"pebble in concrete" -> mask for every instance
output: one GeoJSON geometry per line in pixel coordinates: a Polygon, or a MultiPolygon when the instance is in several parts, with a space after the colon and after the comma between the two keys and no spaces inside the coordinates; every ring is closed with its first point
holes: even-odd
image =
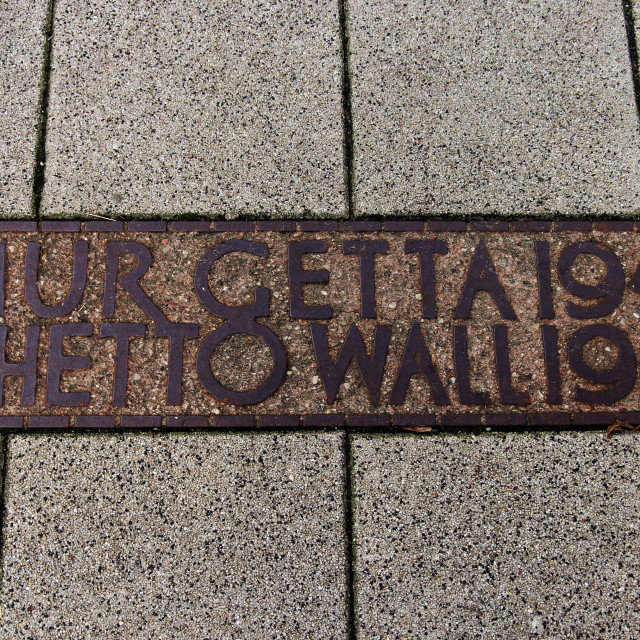
{"type": "Polygon", "coordinates": [[[242,638],[346,638],[345,556],[342,434],[309,433],[301,434],[210,434],[111,436],[13,437],[9,445],[4,541],[1,638],[6,640],[92,637],[141,639],[242,638]]]}
{"type": "Polygon", "coordinates": [[[580,0],[559,3],[553,0],[490,2],[475,0],[468,2],[413,0],[409,2],[353,0],[349,5],[354,130],[355,200],[358,214],[570,214],[633,214],[640,206],[640,139],[622,5],[618,0],[580,0]]]}
{"type": "Polygon", "coordinates": [[[347,212],[343,160],[342,93],[342,66],[338,3],[280,0],[264,4],[258,0],[210,2],[139,3],[133,0],[99,1],[60,0],[56,5],[46,180],[43,202],[44,216],[129,214],[139,217],[192,213],[207,215],[295,215],[340,216],[347,212]]]}
{"type": "Polygon", "coordinates": [[[0,41],[2,45],[0,56],[0,129],[2,133],[0,141],[0,217],[25,217],[31,214],[31,196],[38,117],[38,106],[44,47],[43,30],[47,3],[43,0],[11,0],[0,4],[0,41]]]}
{"type": "Polygon", "coordinates": [[[640,560],[638,496],[640,440],[635,434],[607,439],[601,432],[511,435],[410,437],[357,437],[353,440],[357,610],[360,638],[439,638],[615,638],[620,640],[636,638],[640,624],[640,560]]]}

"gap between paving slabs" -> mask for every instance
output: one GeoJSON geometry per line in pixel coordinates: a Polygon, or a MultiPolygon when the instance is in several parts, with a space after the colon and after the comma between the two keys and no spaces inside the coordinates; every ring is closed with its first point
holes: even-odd
{"type": "Polygon", "coordinates": [[[636,36],[636,32],[634,4],[634,0],[622,0],[629,51],[629,55],[633,80],[636,104],[639,118],[640,118],[640,69],[638,63],[638,45],[636,36]]]}
{"type": "Polygon", "coordinates": [[[5,436],[0,436],[0,589],[2,584],[4,568],[4,530],[6,514],[5,494],[8,459],[7,461],[8,447],[10,436],[5,436]]]}
{"type": "Polygon", "coordinates": [[[32,213],[36,220],[40,221],[40,211],[46,166],[46,138],[47,132],[52,50],[55,9],[56,0],[48,0],[46,21],[44,27],[43,62],[40,86],[38,117],[38,124],[35,149],[31,203],[32,213]]]}

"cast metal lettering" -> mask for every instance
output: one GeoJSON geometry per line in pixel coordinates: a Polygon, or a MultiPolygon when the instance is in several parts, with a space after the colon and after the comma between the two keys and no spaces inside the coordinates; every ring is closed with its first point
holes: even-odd
{"type": "Polygon", "coordinates": [[[268,289],[261,287],[256,288],[254,302],[248,305],[233,307],[222,304],[213,296],[208,283],[208,274],[214,262],[230,252],[243,251],[265,258],[269,256],[267,244],[243,240],[230,240],[213,246],[206,253],[197,265],[194,280],[196,294],[203,306],[210,312],[227,320],[221,326],[209,333],[201,343],[197,357],[197,373],[200,381],[206,391],[219,401],[239,405],[256,404],[265,400],[276,392],[285,377],[287,368],[287,357],[285,349],[278,338],[271,330],[255,321],[259,317],[267,317],[269,313],[270,293],[268,289]],[[211,365],[211,359],[215,350],[222,341],[235,334],[245,334],[259,337],[270,349],[274,364],[273,369],[267,380],[255,389],[248,391],[236,391],[225,388],[215,378],[211,365]]]}

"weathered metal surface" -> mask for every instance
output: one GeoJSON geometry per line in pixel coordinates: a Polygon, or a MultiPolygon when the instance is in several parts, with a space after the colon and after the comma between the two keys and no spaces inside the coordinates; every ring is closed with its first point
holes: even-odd
{"type": "Polygon", "coordinates": [[[0,327],[0,376],[3,386],[0,426],[4,428],[114,427],[149,428],[342,426],[346,421],[353,426],[510,426],[608,423],[619,417],[634,423],[640,416],[640,395],[637,382],[638,329],[640,325],[640,239],[632,223],[483,223],[392,221],[383,229],[380,222],[259,222],[149,221],[43,222],[39,229],[34,222],[0,223],[0,305],[3,315],[0,327]]]}

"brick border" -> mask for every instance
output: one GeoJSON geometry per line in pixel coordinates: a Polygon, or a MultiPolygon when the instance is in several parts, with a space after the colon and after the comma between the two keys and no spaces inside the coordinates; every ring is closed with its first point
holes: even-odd
{"type": "Polygon", "coordinates": [[[223,233],[236,232],[240,233],[255,232],[358,232],[362,233],[377,232],[459,232],[492,233],[525,232],[529,233],[576,232],[589,233],[594,232],[640,232],[640,222],[617,220],[593,221],[569,220],[550,221],[540,220],[524,220],[506,221],[502,220],[480,221],[432,220],[428,221],[412,220],[391,220],[387,221],[353,220],[328,221],[324,220],[259,220],[255,221],[237,220],[173,220],[96,220],[86,221],[64,220],[44,220],[39,223],[33,220],[0,220],[0,233],[75,233],[83,231],[95,233],[115,233],[124,232],[147,233],[223,233]]]}
{"type": "Polygon", "coordinates": [[[516,427],[525,429],[531,427],[590,427],[607,426],[622,420],[633,425],[640,425],[640,412],[599,413],[561,413],[547,412],[543,413],[467,413],[435,414],[368,414],[354,413],[312,414],[259,414],[227,415],[209,414],[187,415],[62,415],[0,416],[0,432],[15,431],[77,429],[96,430],[121,429],[139,429],[148,430],[163,429],[256,428],[260,429],[281,428],[314,430],[320,428],[341,428],[346,427],[380,429],[401,429],[414,427],[453,428],[487,427],[491,428],[516,427]]]}

